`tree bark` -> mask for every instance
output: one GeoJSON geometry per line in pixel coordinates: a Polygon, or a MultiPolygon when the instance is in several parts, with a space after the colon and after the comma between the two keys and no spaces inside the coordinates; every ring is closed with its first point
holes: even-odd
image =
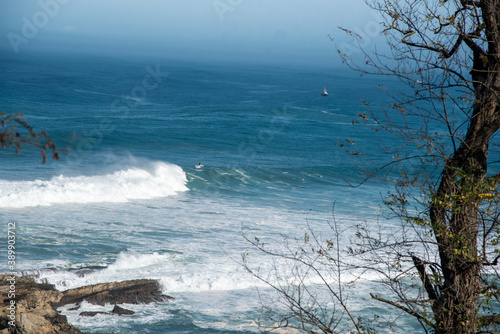
{"type": "Polygon", "coordinates": [[[468,44],[473,52],[473,67],[471,72],[475,93],[473,112],[464,142],[446,162],[441,181],[436,194],[436,198],[449,200],[462,196],[469,199],[455,202],[450,215],[446,207],[435,201],[430,210],[431,225],[438,245],[443,277],[441,285],[437,287],[438,295],[432,304],[437,334],[452,333],[456,334],[477,332],[477,306],[481,286],[479,281],[481,261],[478,257],[477,243],[478,233],[478,210],[481,201],[470,197],[486,177],[489,142],[494,133],[500,128],[500,108],[499,103],[500,77],[500,0],[481,1],[482,16],[488,41],[488,51],[484,53],[468,44]]]}

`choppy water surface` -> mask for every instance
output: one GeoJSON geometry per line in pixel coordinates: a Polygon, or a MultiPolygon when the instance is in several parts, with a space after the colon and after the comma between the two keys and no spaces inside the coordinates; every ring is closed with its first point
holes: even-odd
{"type": "MultiPolygon", "coordinates": [[[[79,311],[63,310],[71,322],[87,333],[251,333],[259,330],[256,321],[262,316],[259,295],[269,293],[268,289],[241,266],[241,254],[249,251],[251,261],[265,272],[273,267],[273,260],[252,248],[241,235],[257,236],[272,244],[286,236],[302,238],[310,225],[320,235],[328,236],[334,201],[337,220],[344,225],[377,218],[381,193],[386,193],[388,186],[373,181],[359,188],[350,188],[345,181],[357,183],[361,178],[351,161],[335,144],[347,138],[354,140],[374,159],[383,159],[379,147],[388,138],[351,123],[357,112],[365,111],[361,98],[380,104],[387,98],[377,87],[379,83],[340,69],[332,72],[244,65],[232,66],[151,60],[129,61],[116,59],[47,56],[8,58],[1,65],[0,100],[4,112],[22,111],[34,128],[46,130],[57,144],[72,149],[61,161],[41,165],[38,151],[26,147],[19,156],[9,151],[0,151],[3,172],[0,181],[0,222],[17,222],[18,270],[33,273],[62,290],[89,284],[130,279],[151,278],[159,280],[165,293],[176,298],[174,302],[149,305],[125,305],[137,313],[129,318],[99,315],[94,318],[79,317],[78,312],[108,309],[84,303],[79,311]],[[331,92],[327,98],[319,96],[324,85],[331,92]],[[72,269],[100,266],[105,269],[80,271],[72,269]],[[162,75],[155,79],[148,75],[152,70],[162,75]],[[194,168],[199,162],[205,166],[200,169],[194,168]]],[[[369,317],[386,311],[368,298],[373,285],[367,281],[359,283],[350,300],[353,310],[369,317]]],[[[395,331],[415,330],[415,324],[401,321],[395,331]]],[[[0,261],[0,270],[7,271],[6,261],[0,261]]],[[[283,276],[293,274],[284,267],[283,276]]]]}

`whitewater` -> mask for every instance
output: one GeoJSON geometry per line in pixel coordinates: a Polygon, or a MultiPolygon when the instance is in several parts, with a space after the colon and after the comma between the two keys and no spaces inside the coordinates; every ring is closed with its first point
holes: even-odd
{"type": "MultiPolygon", "coordinates": [[[[160,283],[163,293],[175,297],[174,301],[147,305],[124,305],[137,313],[128,317],[116,317],[100,314],[92,318],[78,316],[83,311],[110,311],[111,305],[99,306],[83,303],[77,311],[68,306],[60,309],[70,322],[86,333],[256,333],[260,331],[259,320],[263,318],[263,304],[272,293],[268,286],[248,273],[242,264],[245,255],[252,267],[265,275],[277,267],[285,280],[293,280],[293,273],[285,262],[276,262],[246,241],[257,237],[266,244],[277,247],[285,240],[302,240],[311,228],[324,239],[332,235],[330,225],[334,220],[345,228],[361,222],[375,222],[381,218],[381,195],[388,193],[387,185],[375,180],[354,187],[364,180],[352,160],[336,144],[348,138],[376,162],[385,160],[380,148],[390,140],[383,133],[370,131],[352,122],[356,114],[366,110],[361,98],[380,105],[388,98],[378,87],[384,81],[363,78],[342,69],[328,73],[308,68],[285,68],[248,65],[205,64],[159,59],[136,59],[132,60],[91,57],[24,54],[16,57],[5,55],[0,68],[6,76],[0,80],[0,101],[4,112],[24,111],[26,118],[33,127],[47,132],[61,150],[61,160],[40,164],[40,153],[36,148],[24,147],[20,154],[1,149],[2,173],[0,180],[0,224],[16,223],[18,248],[16,270],[19,275],[36,275],[38,282],[47,282],[62,290],[92,284],[133,279],[155,279],[160,283]],[[160,69],[169,76],[141,99],[131,100],[130,92],[140,85],[148,67],[160,69]],[[123,98],[129,109],[117,111],[113,101],[123,98]],[[319,94],[325,85],[330,95],[324,98],[319,94]]],[[[377,275],[368,275],[349,294],[349,304],[356,316],[391,315],[387,308],[371,300],[368,294],[376,289],[377,275]]],[[[401,316],[393,326],[397,333],[421,331],[419,324],[401,316]]],[[[341,247],[347,247],[351,241],[347,235],[341,240],[341,247]]],[[[0,271],[8,272],[6,260],[0,262],[0,271]]],[[[318,287],[319,280],[310,279],[307,284],[318,287]]],[[[342,277],[347,282],[353,277],[342,277]]]]}
{"type": "Polygon", "coordinates": [[[61,175],[54,177],[49,180],[19,181],[0,181],[0,207],[8,207],[18,208],[34,206],[43,206],[55,204],[77,203],[114,202],[123,202],[134,199],[149,199],[157,197],[164,197],[188,190],[186,186],[186,176],[180,167],[162,162],[156,162],[144,168],[132,168],[124,170],[119,170],[107,175],[84,176],[68,177],[61,175]]]}

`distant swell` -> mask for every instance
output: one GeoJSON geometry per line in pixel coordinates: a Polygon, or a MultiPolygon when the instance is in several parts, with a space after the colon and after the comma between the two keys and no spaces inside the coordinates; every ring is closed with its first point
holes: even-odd
{"type": "Polygon", "coordinates": [[[30,181],[0,181],[0,207],[20,208],[34,206],[47,206],[55,204],[74,203],[121,202],[137,199],[148,199],[173,195],[179,192],[187,191],[185,173],[179,166],[160,162],[151,162],[146,166],[129,168],[102,175],[69,177],[62,175],[53,178],[47,181],[40,180],[30,181]]]}

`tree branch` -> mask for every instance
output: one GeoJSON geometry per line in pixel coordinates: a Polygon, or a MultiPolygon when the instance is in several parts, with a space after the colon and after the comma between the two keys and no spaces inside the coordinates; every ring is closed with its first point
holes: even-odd
{"type": "Polygon", "coordinates": [[[481,327],[485,327],[489,325],[496,324],[500,324],[500,314],[495,314],[497,315],[483,316],[478,318],[478,321],[481,326],[481,327]]]}
{"type": "Polygon", "coordinates": [[[418,272],[423,283],[425,289],[429,297],[432,301],[436,300],[437,298],[436,292],[433,285],[430,281],[425,269],[425,263],[419,258],[413,255],[412,256],[412,260],[418,272]]]}
{"type": "Polygon", "coordinates": [[[431,328],[435,328],[435,325],[415,311],[412,310],[404,306],[398,304],[392,301],[387,300],[374,294],[370,293],[371,298],[385,303],[395,307],[407,313],[412,316],[416,317],[419,321],[421,321],[431,328]]]}

